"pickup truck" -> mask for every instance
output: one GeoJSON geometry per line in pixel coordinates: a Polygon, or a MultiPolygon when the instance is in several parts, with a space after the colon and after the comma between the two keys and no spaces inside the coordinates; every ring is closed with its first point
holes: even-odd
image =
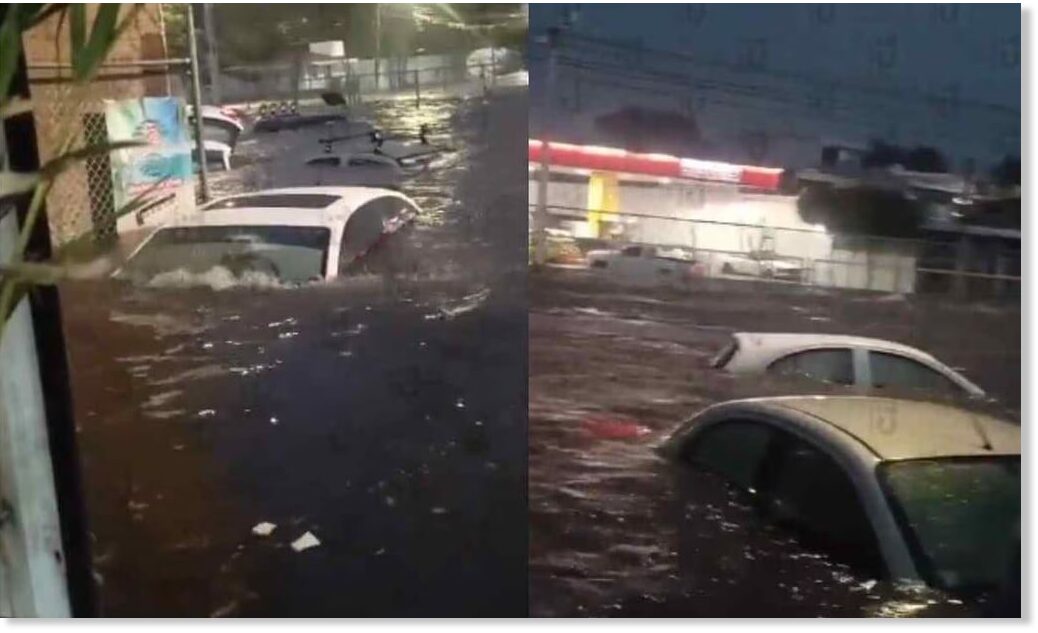
{"type": "Polygon", "coordinates": [[[706,276],[706,267],[695,259],[691,252],[677,248],[666,248],[649,245],[630,245],[617,250],[595,250],[587,253],[586,258],[590,269],[608,276],[611,280],[639,285],[684,285],[693,278],[706,276]]]}

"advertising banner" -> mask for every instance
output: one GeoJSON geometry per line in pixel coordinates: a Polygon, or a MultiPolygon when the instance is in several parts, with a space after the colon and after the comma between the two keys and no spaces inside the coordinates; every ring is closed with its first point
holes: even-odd
{"type": "Polygon", "coordinates": [[[178,97],[146,97],[137,99],[106,101],[105,115],[109,141],[139,141],[145,145],[119,150],[111,154],[114,207],[121,214],[117,221],[119,231],[166,222],[180,211],[190,211],[194,204],[192,157],[184,104],[178,97]],[[126,203],[145,194],[157,204],[129,213],[123,213],[126,203]]]}

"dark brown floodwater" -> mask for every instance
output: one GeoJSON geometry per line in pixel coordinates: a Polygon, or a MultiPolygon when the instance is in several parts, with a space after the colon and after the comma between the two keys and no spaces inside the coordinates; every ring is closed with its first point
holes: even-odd
{"type": "MultiPolygon", "coordinates": [[[[406,277],[371,275],[301,289],[143,289],[108,282],[72,283],[61,288],[101,614],[108,616],[347,616],[524,615],[527,611],[525,202],[526,184],[522,155],[526,132],[525,91],[482,99],[427,101],[417,113],[412,103],[393,102],[374,105],[373,114],[381,122],[427,120],[459,150],[450,163],[403,185],[426,211],[406,240],[418,268],[406,277]],[[289,545],[308,531],[321,545],[298,553],[289,545]],[[268,537],[250,530],[263,521],[278,526],[268,537]]],[[[230,193],[256,187],[314,184],[300,164],[324,130],[299,130],[243,139],[240,168],[216,177],[217,192],[230,193]]]]}
{"type": "Polygon", "coordinates": [[[652,449],[682,421],[709,404],[731,398],[791,393],[789,384],[745,381],[708,369],[708,362],[727,341],[728,333],[738,330],[847,333],[898,340],[928,350],[964,372],[1001,401],[994,408],[1010,419],[1017,419],[1020,399],[1020,307],[996,307],[808,289],[754,282],[706,280],[688,293],[618,287],[586,271],[552,269],[530,274],[530,611],[534,616],[695,616],[699,617],[944,616],[984,614],[988,605],[966,604],[929,590],[876,583],[803,548],[786,536],[759,525],[753,512],[718,481],[665,462],[652,449]]]}

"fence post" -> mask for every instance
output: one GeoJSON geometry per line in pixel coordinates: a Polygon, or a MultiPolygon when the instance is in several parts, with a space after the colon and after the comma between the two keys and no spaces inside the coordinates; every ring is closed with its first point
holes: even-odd
{"type": "Polygon", "coordinates": [[[419,77],[419,72],[416,68],[413,72],[414,83],[415,87],[415,91],[416,109],[419,109],[421,106],[421,99],[419,77]]]}
{"type": "Polygon", "coordinates": [[[492,44],[491,49],[491,85],[496,87],[496,49],[492,44]]]}
{"type": "MultiPolygon", "coordinates": [[[[970,249],[970,244],[966,235],[962,235],[957,246],[955,269],[957,273],[963,273],[968,269],[971,256],[970,249]]],[[[961,274],[956,274],[953,284],[953,295],[959,299],[964,299],[966,295],[966,286],[967,280],[965,276],[961,274]]]]}

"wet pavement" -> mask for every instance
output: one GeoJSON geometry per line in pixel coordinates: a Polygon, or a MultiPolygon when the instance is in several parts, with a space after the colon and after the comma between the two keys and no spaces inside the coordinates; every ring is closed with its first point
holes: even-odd
{"type": "Polygon", "coordinates": [[[801,288],[753,281],[704,280],[689,292],[623,288],[585,270],[548,269],[532,273],[529,280],[530,316],[530,613],[535,616],[755,617],[958,616],[993,612],[990,603],[968,604],[930,590],[878,582],[800,546],[786,534],[761,525],[747,502],[710,475],[691,472],[664,461],[653,449],[681,422],[710,403],[735,398],[821,390],[809,386],[740,379],[708,369],[709,361],[727,341],[728,333],[738,330],[843,333],[894,339],[928,350],[965,374],[1001,401],[989,407],[1009,419],[1020,420],[1020,306],[957,305],[951,301],[801,288]]]}
{"type": "MultiPolygon", "coordinates": [[[[145,289],[107,282],[74,282],[61,287],[101,614],[109,616],[393,616],[524,615],[527,611],[526,404],[526,180],[523,160],[526,135],[526,92],[518,90],[481,99],[425,101],[419,111],[405,101],[375,104],[370,113],[381,125],[426,123],[459,150],[450,162],[402,186],[426,211],[408,237],[408,248],[419,270],[406,276],[370,275],[297,289],[145,289]],[[320,544],[297,553],[290,545],[309,532],[320,544]],[[262,521],[277,526],[266,536],[251,532],[262,521]]],[[[327,131],[313,128],[242,139],[234,170],[212,177],[217,195],[259,187],[314,184],[312,172],[298,166],[304,154],[321,151],[315,139],[327,131]]]]}

